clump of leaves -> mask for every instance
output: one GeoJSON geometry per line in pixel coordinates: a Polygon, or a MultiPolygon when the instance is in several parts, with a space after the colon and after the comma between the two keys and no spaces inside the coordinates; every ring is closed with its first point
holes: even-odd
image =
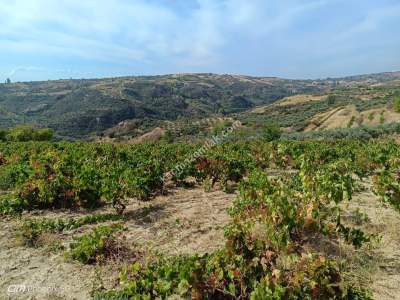
{"type": "Polygon", "coordinates": [[[88,224],[93,224],[110,221],[120,221],[124,219],[124,215],[108,214],[96,214],[94,215],[90,215],[78,218],[69,218],[61,219],[63,218],[41,219],[28,219],[23,221],[22,225],[18,228],[17,232],[17,236],[25,246],[35,247],[38,245],[37,240],[45,233],[58,233],[66,230],[70,230],[78,228],[88,224]]]}
{"type": "Polygon", "coordinates": [[[20,227],[17,232],[17,238],[21,241],[23,245],[31,247],[35,247],[37,246],[37,242],[42,233],[40,229],[35,226],[30,226],[30,224],[26,222],[24,222],[20,227]]]}
{"type": "Polygon", "coordinates": [[[53,252],[59,252],[56,250],[61,250],[64,248],[60,239],[59,236],[51,232],[43,231],[39,228],[35,227],[31,227],[25,222],[18,230],[16,235],[17,239],[22,245],[30,247],[39,247],[48,246],[48,249],[53,252]]]}
{"type": "Polygon", "coordinates": [[[400,170],[383,170],[374,177],[374,181],[375,193],[379,195],[384,203],[390,204],[394,208],[399,211],[400,211],[400,170]]]}
{"type": "Polygon", "coordinates": [[[11,194],[5,194],[1,196],[0,197],[0,215],[9,215],[18,214],[22,212],[28,205],[26,200],[25,202],[25,200],[15,196],[13,193],[9,193],[11,194]]]}
{"type": "Polygon", "coordinates": [[[70,258],[85,264],[102,263],[108,260],[116,260],[121,258],[128,254],[129,251],[125,244],[118,239],[116,233],[122,231],[123,227],[120,225],[115,225],[111,226],[101,226],[94,228],[92,232],[79,237],[73,237],[74,241],[70,244],[70,248],[66,255],[70,258]]]}
{"type": "Polygon", "coordinates": [[[369,121],[373,121],[375,116],[375,114],[376,113],[373,112],[369,113],[368,118],[369,121]]]}

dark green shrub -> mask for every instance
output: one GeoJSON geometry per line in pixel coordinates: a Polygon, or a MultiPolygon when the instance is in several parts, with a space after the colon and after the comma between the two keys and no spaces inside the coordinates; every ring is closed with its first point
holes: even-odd
{"type": "Polygon", "coordinates": [[[263,139],[268,142],[274,141],[279,139],[281,135],[281,131],[279,127],[277,125],[270,123],[268,124],[267,124],[263,127],[262,136],[263,139]]]}
{"type": "Polygon", "coordinates": [[[53,130],[48,128],[36,128],[32,126],[28,125],[20,125],[16,127],[9,130],[6,136],[6,139],[10,141],[18,142],[37,141],[49,141],[53,138],[53,134],[54,134],[53,130]]]}
{"type": "Polygon", "coordinates": [[[327,100],[327,104],[329,105],[331,105],[335,104],[336,100],[336,96],[332,94],[328,96],[326,102],[327,100]]]}
{"type": "Polygon", "coordinates": [[[53,136],[54,136],[54,132],[52,129],[48,128],[44,128],[42,129],[38,129],[34,132],[33,139],[35,141],[48,141],[52,140],[53,136]]]}

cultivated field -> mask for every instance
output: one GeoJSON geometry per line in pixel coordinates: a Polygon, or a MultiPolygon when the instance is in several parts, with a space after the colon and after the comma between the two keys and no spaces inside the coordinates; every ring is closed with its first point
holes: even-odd
{"type": "Polygon", "coordinates": [[[254,142],[221,144],[201,155],[194,154],[201,145],[167,144],[114,145],[110,144],[29,142],[1,144],[1,218],[0,225],[1,264],[0,296],[5,299],[229,299],[351,299],[396,299],[400,293],[399,234],[400,191],[399,187],[400,149],[396,143],[387,141],[295,142],[254,142]],[[191,162],[178,170],[175,165],[189,158],[191,162]]]}

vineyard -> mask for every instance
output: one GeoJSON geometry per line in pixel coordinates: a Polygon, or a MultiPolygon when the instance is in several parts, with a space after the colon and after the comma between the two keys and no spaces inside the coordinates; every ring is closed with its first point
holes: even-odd
{"type": "MultiPolygon", "coordinates": [[[[358,211],[350,217],[348,209],[358,194],[368,186],[380,201],[378,205],[400,213],[400,147],[392,141],[272,142],[253,141],[220,144],[199,157],[193,156],[202,144],[171,144],[163,143],[128,145],[101,144],[78,142],[9,142],[0,144],[0,221],[13,224],[13,237],[25,248],[43,248],[43,237],[51,233],[54,239],[49,251],[64,256],[66,261],[99,268],[112,264],[118,267],[118,279],[110,286],[97,286],[90,291],[92,299],[361,299],[378,299],[382,296],[373,291],[367,274],[360,272],[363,262],[355,263],[352,259],[361,253],[370,253],[381,241],[380,234],[367,229],[368,216],[358,211]],[[201,253],[172,254],[146,248],[144,243],[132,245],[125,239],[130,230],[127,222],[155,209],[154,199],[182,190],[202,189],[208,196],[217,191],[230,196],[227,224],[223,226],[224,235],[218,243],[218,249],[201,253]],[[173,172],[177,165],[187,160],[192,162],[179,172],[173,172]],[[76,234],[66,243],[56,242],[72,231],[76,234]],[[132,203],[141,206],[141,212],[132,213],[132,203]],[[76,213],[72,218],[68,212],[76,213]]],[[[176,227],[187,226],[181,220],[176,218],[176,227]]]]}

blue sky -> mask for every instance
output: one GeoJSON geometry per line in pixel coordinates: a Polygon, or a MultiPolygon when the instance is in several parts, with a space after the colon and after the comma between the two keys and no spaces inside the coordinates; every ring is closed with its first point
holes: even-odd
{"type": "Polygon", "coordinates": [[[107,0],[0,0],[0,80],[10,77],[14,81],[23,81],[68,78],[81,78],[199,72],[227,73],[294,78],[318,78],[387,71],[400,70],[400,0],[107,0]]]}

